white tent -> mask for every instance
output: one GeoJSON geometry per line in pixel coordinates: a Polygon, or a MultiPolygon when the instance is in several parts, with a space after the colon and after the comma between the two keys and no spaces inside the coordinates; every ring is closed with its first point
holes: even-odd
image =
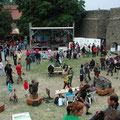
{"type": "Polygon", "coordinates": [[[91,47],[93,44],[93,43],[97,46],[101,47],[100,46],[101,44],[101,40],[100,39],[92,38],[87,38],[79,37],[75,37],[74,40],[75,44],[78,42],[80,46],[81,47],[90,45],[91,47]]]}

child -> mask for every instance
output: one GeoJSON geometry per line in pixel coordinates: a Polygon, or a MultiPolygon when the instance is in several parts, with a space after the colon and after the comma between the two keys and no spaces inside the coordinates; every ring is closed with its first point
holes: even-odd
{"type": "Polygon", "coordinates": [[[69,77],[70,87],[72,87],[72,83],[73,75],[74,74],[72,68],[73,67],[71,67],[68,72],[68,75],[71,75],[71,77],[69,77]]]}
{"type": "Polygon", "coordinates": [[[27,96],[28,84],[26,78],[24,81],[24,88],[26,92],[24,93],[26,93],[25,96],[26,98],[27,96]]]}
{"type": "Polygon", "coordinates": [[[14,89],[13,96],[13,103],[17,103],[18,102],[18,98],[16,94],[16,89],[14,89]]]}
{"type": "Polygon", "coordinates": [[[8,81],[8,85],[9,95],[10,96],[9,101],[12,101],[13,100],[12,89],[11,81],[8,81]]]}
{"type": "Polygon", "coordinates": [[[64,90],[67,84],[68,88],[70,88],[69,85],[69,77],[73,76],[71,75],[69,75],[65,74],[64,87],[63,88],[64,90]]]}

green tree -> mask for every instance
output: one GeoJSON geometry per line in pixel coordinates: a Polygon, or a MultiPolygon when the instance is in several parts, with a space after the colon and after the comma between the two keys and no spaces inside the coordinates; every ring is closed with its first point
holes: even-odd
{"type": "Polygon", "coordinates": [[[72,25],[73,22],[78,22],[80,20],[81,16],[81,14],[85,11],[84,6],[84,1],[82,0],[16,0],[16,4],[20,7],[18,7],[19,11],[22,11],[22,16],[18,21],[17,19],[17,24],[21,32],[25,33],[23,34],[28,34],[29,22],[31,22],[33,26],[48,26],[46,27],[52,26],[50,27],[59,26],[68,26],[72,25]]]}
{"type": "Polygon", "coordinates": [[[1,39],[4,39],[6,35],[9,35],[12,30],[11,23],[12,25],[12,17],[9,10],[8,9],[2,10],[1,8],[0,13],[0,33],[1,39]]]}

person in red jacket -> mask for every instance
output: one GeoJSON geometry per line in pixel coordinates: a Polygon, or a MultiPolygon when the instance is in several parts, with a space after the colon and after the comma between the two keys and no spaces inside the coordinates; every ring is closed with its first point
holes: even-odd
{"type": "Polygon", "coordinates": [[[28,84],[26,79],[24,80],[24,84],[25,94],[26,92],[25,97],[27,97],[28,84]]]}
{"type": "Polygon", "coordinates": [[[30,55],[30,53],[27,49],[26,54],[26,56],[30,55]]]}
{"type": "Polygon", "coordinates": [[[95,58],[97,51],[98,50],[96,46],[93,48],[94,56],[95,58]]]}
{"type": "Polygon", "coordinates": [[[18,85],[19,83],[20,78],[22,82],[22,76],[21,78],[22,70],[22,66],[21,68],[20,63],[18,63],[18,65],[16,67],[17,72],[18,76],[17,83],[18,85]]]}

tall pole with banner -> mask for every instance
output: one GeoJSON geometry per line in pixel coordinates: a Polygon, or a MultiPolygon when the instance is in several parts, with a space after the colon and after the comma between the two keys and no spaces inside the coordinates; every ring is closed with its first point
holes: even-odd
{"type": "Polygon", "coordinates": [[[29,37],[30,47],[31,49],[31,45],[32,35],[31,27],[32,29],[32,23],[29,23],[29,37]]]}
{"type": "Polygon", "coordinates": [[[73,41],[74,43],[74,39],[75,29],[75,23],[73,23],[73,41]]]}

